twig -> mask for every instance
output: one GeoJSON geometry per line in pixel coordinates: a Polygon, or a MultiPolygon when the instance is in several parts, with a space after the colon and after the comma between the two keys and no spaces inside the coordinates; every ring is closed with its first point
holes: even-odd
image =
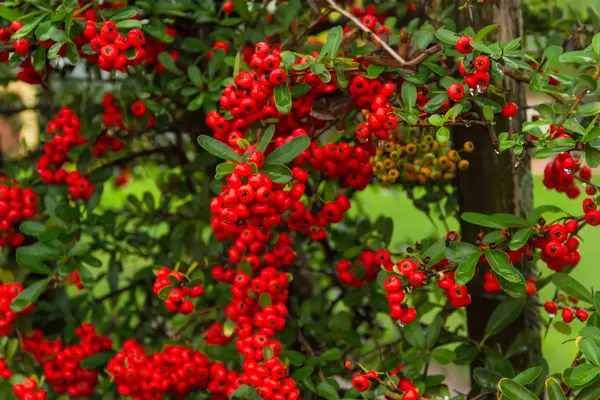
{"type": "Polygon", "coordinates": [[[361,57],[361,59],[375,65],[381,65],[396,68],[414,68],[424,61],[430,56],[442,50],[443,46],[439,43],[425,50],[420,54],[416,57],[408,61],[401,62],[397,62],[393,60],[389,60],[383,59],[379,57],[367,55],[361,57]]]}
{"type": "Polygon", "coordinates": [[[305,36],[313,29],[319,24],[321,23],[323,18],[327,17],[331,12],[331,10],[327,10],[322,13],[300,34],[293,36],[291,36],[284,41],[281,46],[282,50],[286,49],[289,44],[293,45],[303,38],[305,36]]]}
{"type": "Polygon", "coordinates": [[[358,19],[353,15],[345,10],[343,8],[336,4],[334,0],[327,0],[328,4],[336,11],[353,22],[355,24],[363,31],[368,34],[384,49],[397,61],[402,64],[406,64],[406,61],[383,40],[372,31],[368,28],[358,19]]]}
{"type": "MultiPolygon", "coordinates": [[[[575,110],[579,104],[588,93],[588,89],[583,89],[576,98],[575,101],[571,107],[568,114],[565,115],[565,116],[561,122],[558,126],[562,126],[575,110]]],[[[600,79],[600,67],[599,67],[596,72],[593,78],[596,81],[600,79]]]]}
{"type": "MultiPolygon", "coordinates": [[[[311,357],[315,357],[315,353],[311,345],[310,344],[301,332],[302,331],[298,331],[297,336],[298,342],[304,347],[307,352],[311,357]]],[[[326,379],[321,369],[318,369],[318,374],[319,378],[322,382],[326,382],[326,379]]]]}
{"type": "MultiPolygon", "coordinates": [[[[518,82],[523,83],[529,84],[531,79],[527,77],[522,75],[516,74],[511,71],[507,69],[504,69],[504,74],[509,77],[518,82]]],[[[557,101],[562,104],[565,104],[565,100],[561,97],[556,94],[552,93],[544,93],[550,96],[557,101]]]]}

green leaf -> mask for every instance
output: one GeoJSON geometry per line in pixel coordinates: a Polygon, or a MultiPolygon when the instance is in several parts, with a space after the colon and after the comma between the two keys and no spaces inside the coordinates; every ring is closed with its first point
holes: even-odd
{"type": "Polygon", "coordinates": [[[248,8],[248,2],[245,0],[233,0],[234,6],[235,11],[239,14],[242,19],[247,21],[251,19],[253,17],[252,16],[248,8]]]}
{"type": "Polygon", "coordinates": [[[339,399],[339,394],[338,396],[337,392],[329,383],[325,382],[320,382],[317,386],[317,390],[319,394],[319,395],[328,400],[335,400],[339,399]]]}
{"type": "MultiPolygon", "coordinates": [[[[169,44],[171,43],[176,39],[171,36],[165,32],[165,28],[163,24],[153,24],[149,25],[145,25],[142,30],[149,35],[162,42],[169,44]]],[[[185,50],[189,50],[183,45],[189,45],[189,40],[198,40],[197,38],[189,37],[185,37],[181,47],[185,50]]],[[[202,45],[206,46],[202,41],[202,45]]],[[[203,49],[207,49],[204,46],[203,49]]]]}
{"type": "Polygon", "coordinates": [[[286,164],[292,161],[308,148],[310,144],[310,139],[305,135],[300,135],[290,140],[274,150],[265,158],[265,163],[276,164],[286,164]]]}
{"type": "Polygon", "coordinates": [[[46,225],[36,221],[26,220],[19,225],[19,229],[23,234],[37,237],[46,231],[47,229],[46,225]]]}
{"type": "Polygon", "coordinates": [[[582,386],[588,383],[598,376],[600,372],[600,368],[590,364],[583,364],[574,368],[570,374],[569,378],[571,385],[576,386],[582,386]]]}
{"type": "Polygon", "coordinates": [[[35,29],[40,22],[46,18],[48,14],[43,14],[36,17],[30,21],[26,23],[16,32],[12,35],[11,39],[15,40],[26,36],[35,29]]]}
{"type": "Polygon", "coordinates": [[[14,7],[0,6],[0,17],[3,19],[10,21],[14,21],[20,19],[21,15],[21,13],[14,7]]]}
{"type": "Polygon", "coordinates": [[[487,227],[499,229],[505,229],[509,227],[506,224],[494,215],[490,215],[472,212],[465,212],[461,214],[461,219],[472,224],[487,227]]]}
{"type": "Polygon", "coordinates": [[[187,73],[190,80],[196,87],[199,87],[201,83],[202,78],[200,69],[195,65],[190,65],[187,70],[187,73]]]}
{"type": "Polygon", "coordinates": [[[286,166],[282,164],[265,163],[263,167],[259,171],[264,174],[270,178],[274,183],[281,184],[288,183],[292,178],[292,173],[290,169],[286,166]]]}
{"type": "Polygon", "coordinates": [[[581,51],[572,51],[562,54],[558,59],[558,61],[564,63],[574,63],[581,64],[596,63],[599,58],[592,53],[581,51]]]}
{"type": "Polygon", "coordinates": [[[523,276],[509,261],[508,255],[504,251],[498,250],[485,250],[484,253],[487,260],[490,266],[495,273],[500,277],[504,278],[507,282],[518,283],[524,282],[523,276]]]}
{"type": "Polygon", "coordinates": [[[343,38],[343,30],[341,26],[335,26],[328,31],[325,42],[318,57],[317,61],[321,61],[324,57],[328,57],[332,58],[336,57],[343,38]]]}
{"type": "Polygon", "coordinates": [[[510,41],[504,46],[503,51],[505,53],[507,53],[518,48],[521,42],[522,37],[517,37],[517,38],[510,41]]]}
{"type": "Polygon", "coordinates": [[[404,326],[404,339],[411,345],[419,349],[426,349],[425,340],[425,333],[422,327],[417,323],[412,323],[404,326]]]}
{"type": "Polygon", "coordinates": [[[255,388],[248,385],[240,385],[236,390],[231,396],[232,399],[258,400],[262,399],[261,398],[258,394],[255,388]]]}
{"type": "Polygon", "coordinates": [[[595,52],[599,55],[600,55],[600,33],[596,33],[598,34],[595,34],[592,40],[592,46],[595,52]]]}
{"type": "Polygon", "coordinates": [[[539,366],[534,366],[523,371],[513,378],[515,382],[522,385],[526,385],[533,382],[540,374],[543,369],[539,366]]]}
{"type": "Polygon", "coordinates": [[[269,125],[268,127],[264,129],[260,138],[260,140],[257,146],[256,151],[261,152],[265,152],[274,134],[275,130],[275,126],[273,125],[269,125]]]}
{"type": "Polygon", "coordinates": [[[562,387],[554,378],[550,378],[545,381],[545,385],[548,397],[548,400],[568,400],[565,396],[562,387]]]}
{"type": "Polygon", "coordinates": [[[591,168],[595,168],[599,166],[600,164],[600,150],[597,149],[591,146],[588,142],[585,147],[585,156],[586,164],[591,168]]]}
{"type": "Polygon", "coordinates": [[[442,317],[438,315],[432,322],[427,328],[425,332],[425,347],[429,349],[433,347],[438,340],[442,328],[444,324],[444,321],[442,317]]]}
{"type": "Polygon", "coordinates": [[[458,285],[464,285],[471,281],[473,277],[480,257],[480,253],[474,253],[464,260],[459,263],[455,272],[455,283],[458,285]]]}
{"type": "Polygon", "coordinates": [[[555,60],[562,54],[564,50],[563,50],[562,46],[553,45],[548,47],[544,50],[542,57],[542,60],[546,59],[548,63],[550,63],[555,60]]]}
{"type": "Polygon", "coordinates": [[[458,242],[454,243],[450,243],[448,247],[446,248],[445,253],[446,259],[447,257],[449,261],[456,262],[462,261],[468,259],[475,254],[479,256],[481,253],[481,249],[478,247],[469,243],[463,242],[458,242]]]}
{"type": "Polygon", "coordinates": [[[436,95],[432,98],[426,103],[424,107],[424,111],[427,112],[432,113],[438,110],[444,102],[448,99],[448,95],[447,92],[436,95]]]}
{"type": "Polygon", "coordinates": [[[553,274],[552,281],[556,287],[562,291],[566,294],[570,296],[576,297],[578,299],[592,304],[593,302],[592,296],[590,292],[586,287],[576,280],[570,276],[564,273],[558,273],[553,274]]]}
{"type": "Polygon", "coordinates": [[[459,38],[459,36],[455,33],[449,30],[445,29],[441,28],[443,29],[438,29],[435,34],[436,37],[441,41],[447,44],[452,45],[454,46],[459,38]]]}
{"type": "Polygon", "coordinates": [[[442,127],[437,130],[436,134],[436,138],[439,142],[444,143],[448,142],[450,138],[450,131],[447,127],[442,127]]]}
{"type": "Polygon", "coordinates": [[[116,22],[128,19],[132,19],[133,18],[138,14],[138,10],[134,8],[132,8],[125,11],[118,13],[114,15],[110,18],[110,21],[116,22]]]}
{"type": "Polygon", "coordinates": [[[507,298],[504,300],[495,308],[487,322],[485,332],[486,339],[487,338],[499,333],[509,326],[521,313],[525,304],[525,296],[518,298],[507,298]]]}
{"type": "Polygon", "coordinates": [[[231,148],[224,143],[218,140],[206,135],[200,135],[197,140],[201,147],[202,147],[209,153],[214,155],[219,158],[231,161],[240,162],[241,160],[240,156],[231,148]]]}
{"type": "Polygon", "coordinates": [[[299,366],[303,364],[305,360],[305,356],[299,352],[291,350],[290,351],[286,351],[285,356],[290,360],[291,364],[295,366],[299,366]]]}
{"type": "Polygon", "coordinates": [[[437,348],[432,351],[431,355],[439,364],[444,365],[449,364],[455,361],[456,357],[456,352],[452,350],[443,348],[437,348]]]}
{"type": "Polygon", "coordinates": [[[578,342],[578,347],[588,361],[596,366],[600,366],[600,348],[597,343],[593,340],[588,338],[584,338],[578,342]]]}
{"type": "Polygon", "coordinates": [[[415,85],[408,82],[405,82],[402,84],[401,93],[404,106],[408,108],[409,110],[413,108],[416,104],[417,92],[415,85]]]}
{"type": "Polygon", "coordinates": [[[510,242],[510,246],[509,246],[511,250],[517,250],[524,246],[534,232],[534,228],[525,228],[516,232],[513,236],[510,242]]]}
{"type": "Polygon", "coordinates": [[[167,52],[162,52],[158,54],[158,59],[160,63],[161,64],[169,71],[176,74],[181,74],[181,72],[176,65],[176,63],[172,56],[167,52]]]}
{"type": "Polygon", "coordinates": [[[77,256],[79,256],[90,253],[91,247],[89,244],[79,242],[74,245],[69,251],[67,255],[70,257],[77,256]]]}
{"type": "Polygon", "coordinates": [[[285,83],[275,86],[274,91],[274,96],[277,110],[283,114],[288,114],[291,110],[292,106],[292,102],[290,92],[287,83],[285,83]]]}
{"type": "MultiPolygon", "coordinates": [[[[600,381],[598,381],[582,389],[573,400],[596,400],[600,398],[600,381]]],[[[548,399],[551,400],[553,399],[548,399]]]]}
{"type": "Polygon", "coordinates": [[[581,105],[576,109],[577,115],[582,116],[592,116],[600,114],[600,102],[593,102],[582,105],[581,105]]]}
{"type": "Polygon", "coordinates": [[[205,96],[206,92],[202,92],[188,104],[187,109],[190,111],[195,111],[201,108],[204,103],[205,96]]]}
{"type": "Polygon", "coordinates": [[[487,390],[491,390],[495,391],[497,387],[498,382],[504,377],[498,373],[485,368],[478,367],[473,370],[473,378],[476,383],[483,388],[487,390]]]}
{"type": "Polygon", "coordinates": [[[42,71],[46,64],[46,60],[47,50],[44,46],[39,46],[34,53],[32,59],[32,64],[35,70],[39,72],[42,71]]]}
{"type": "Polygon", "coordinates": [[[537,396],[526,388],[510,379],[506,378],[502,378],[498,383],[498,387],[502,394],[511,400],[539,400],[537,396]]]}
{"type": "Polygon", "coordinates": [[[20,312],[35,302],[44,290],[52,278],[45,278],[34,283],[30,285],[21,292],[12,302],[10,306],[10,309],[15,312],[20,312]]]}
{"type": "Polygon", "coordinates": [[[342,356],[342,352],[340,349],[336,348],[332,348],[327,350],[319,356],[319,359],[323,361],[332,361],[341,360],[342,356]]]}
{"type": "MultiPolygon", "coordinates": [[[[192,37],[185,37],[181,45],[181,49],[188,52],[193,53],[197,53],[202,52],[207,50],[208,48],[207,44],[202,40],[198,38],[192,37]]],[[[162,31],[164,32],[164,28],[162,31]]]]}
{"type": "Polygon", "coordinates": [[[413,34],[412,42],[418,49],[423,50],[428,47],[430,43],[434,40],[435,36],[435,28],[429,22],[425,22],[418,31],[413,34]]]}
{"type": "Polygon", "coordinates": [[[142,28],[142,24],[140,20],[130,19],[126,19],[128,20],[123,20],[116,23],[117,28],[122,29],[138,29],[142,28]]]}
{"type": "Polygon", "coordinates": [[[444,117],[445,121],[449,118],[453,121],[455,120],[462,111],[463,109],[463,105],[459,103],[460,104],[456,104],[449,110],[448,110],[444,117]]]}
{"type": "Polygon", "coordinates": [[[485,27],[479,30],[476,35],[474,39],[477,41],[481,41],[483,39],[491,32],[500,26],[499,24],[494,24],[485,27]]]}
{"type": "Polygon", "coordinates": [[[263,308],[272,305],[271,296],[267,293],[261,293],[259,296],[259,303],[263,308]]]}
{"type": "Polygon", "coordinates": [[[212,56],[209,61],[207,71],[208,69],[208,76],[211,81],[216,75],[221,68],[221,65],[224,60],[226,55],[223,49],[217,49],[212,56]]]}
{"type": "Polygon", "coordinates": [[[85,358],[80,362],[80,367],[84,369],[94,369],[100,367],[104,367],[114,355],[114,353],[107,351],[108,352],[101,352],[85,358]]]}

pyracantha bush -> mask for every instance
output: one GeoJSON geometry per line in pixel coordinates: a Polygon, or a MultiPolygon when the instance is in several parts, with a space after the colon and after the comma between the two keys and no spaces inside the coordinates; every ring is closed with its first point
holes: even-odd
{"type": "Polygon", "coordinates": [[[6,2],[0,6],[0,75],[7,88],[1,93],[3,154],[0,190],[0,399],[254,399],[277,400],[308,398],[423,399],[600,399],[600,301],[589,281],[579,281],[570,273],[594,262],[583,251],[582,240],[600,224],[593,169],[600,165],[598,80],[600,76],[599,8],[561,10],[537,1],[384,2],[238,1],[50,1],[6,2]],[[532,208],[530,159],[544,160],[542,186],[576,203],[569,213],[552,203],[532,208]],[[542,337],[550,331],[572,336],[564,344],[575,357],[557,368],[542,357],[542,337]],[[412,237],[419,227],[409,219],[391,218],[408,206],[434,224],[434,237],[412,237]],[[437,373],[439,365],[471,366],[471,385],[465,388],[437,373]],[[12,150],[4,149],[4,139],[27,127],[42,127],[12,150]],[[387,193],[395,195],[394,210],[382,206],[387,193]],[[525,89],[542,99],[529,106],[525,89]],[[524,37],[509,36],[526,26],[524,37]]]}

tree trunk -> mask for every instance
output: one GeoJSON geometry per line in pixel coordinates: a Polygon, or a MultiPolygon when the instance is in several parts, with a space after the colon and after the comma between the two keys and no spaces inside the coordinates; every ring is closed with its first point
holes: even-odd
{"type": "MultiPolygon", "coordinates": [[[[533,183],[529,156],[516,168],[517,160],[510,150],[499,154],[494,147],[488,127],[476,126],[454,128],[453,139],[457,148],[462,148],[464,141],[473,141],[476,150],[467,156],[471,166],[463,171],[459,171],[457,181],[460,212],[499,213],[508,213],[525,217],[533,209],[533,183]]],[[[472,3],[472,23],[468,9],[458,10],[465,0],[449,0],[456,5],[454,18],[459,30],[472,25],[476,32],[485,26],[496,24],[501,25],[485,38],[491,41],[501,40],[506,42],[520,36],[522,32],[522,19],[520,5],[520,0],[489,0],[484,3],[472,3]]],[[[541,349],[539,311],[532,304],[536,299],[528,298],[528,304],[523,314],[501,334],[488,340],[487,344],[491,346],[500,345],[503,350],[521,333],[528,332],[534,335],[528,356],[513,361],[516,367],[522,367],[525,363],[539,360],[541,349]]],[[[483,337],[488,318],[504,296],[490,296],[483,291],[483,275],[479,274],[468,287],[473,300],[467,308],[468,335],[479,343],[483,337]]],[[[519,105],[519,114],[509,120],[500,116],[494,128],[495,132],[519,133],[521,124],[525,117],[525,86],[505,77],[504,88],[507,94],[507,101],[513,101],[519,105]]],[[[462,221],[461,221],[461,232],[464,239],[473,243],[482,228],[462,221]]],[[[537,276],[537,271],[534,263],[523,261],[517,267],[522,271],[526,279],[537,276]]],[[[503,105],[503,99],[495,97],[496,101],[503,105]]],[[[471,366],[481,366],[481,359],[471,366]]]]}

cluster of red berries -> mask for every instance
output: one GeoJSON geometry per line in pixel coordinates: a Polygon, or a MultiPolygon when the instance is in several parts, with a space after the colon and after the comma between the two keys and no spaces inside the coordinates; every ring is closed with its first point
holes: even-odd
{"type": "Polygon", "coordinates": [[[583,322],[589,318],[589,314],[585,309],[581,308],[573,307],[568,305],[567,300],[576,306],[579,300],[571,296],[567,297],[560,293],[555,301],[548,301],[544,303],[544,308],[549,314],[551,319],[555,317],[559,310],[561,310],[562,319],[565,323],[569,323],[573,321],[575,317],[583,322]],[[559,304],[563,305],[561,308],[559,304]]]}
{"type": "Polygon", "coordinates": [[[322,147],[314,140],[308,149],[303,152],[295,161],[294,164],[300,166],[310,165],[313,170],[321,172],[329,179],[335,179],[341,181],[343,185],[359,190],[364,190],[371,181],[372,173],[371,157],[375,154],[376,150],[375,146],[371,143],[356,144],[353,146],[347,143],[328,144],[322,147]]]}
{"type": "Polygon", "coordinates": [[[411,322],[416,318],[417,314],[415,308],[410,308],[407,304],[403,303],[405,296],[403,289],[403,283],[399,276],[395,275],[389,275],[384,282],[384,287],[389,304],[389,313],[391,318],[403,324],[407,324],[411,322]]]}
{"type": "MultiPolygon", "coordinates": [[[[377,372],[372,370],[362,373],[355,374],[352,379],[352,385],[357,391],[362,392],[369,390],[371,386],[371,381],[381,381],[377,372]]],[[[401,377],[398,382],[397,387],[402,393],[402,399],[411,400],[416,400],[420,398],[418,390],[408,379],[401,377]]],[[[404,367],[400,366],[390,373],[393,376],[397,376],[404,367]]],[[[386,395],[384,399],[392,399],[392,397],[386,395]]],[[[348,364],[351,362],[347,361],[345,362],[348,364]]]]}
{"type": "Polygon", "coordinates": [[[143,47],[145,43],[145,37],[143,32],[139,29],[133,29],[128,31],[127,35],[121,35],[116,24],[111,21],[106,21],[101,24],[99,31],[94,21],[88,20],[85,24],[83,36],[89,40],[89,43],[93,51],[98,54],[97,61],[100,68],[106,71],[110,71],[114,69],[122,72],[126,72],[129,65],[137,66],[142,64],[145,60],[145,52],[143,47]],[[132,49],[131,53],[128,57],[128,50],[132,49]]]}
{"type": "MultiPolygon", "coordinates": [[[[364,26],[373,31],[374,30],[375,34],[381,37],[384,33],[388,35],[391,33],[387,26],[383,25],[389,14],[388,12],[377,13],[376,7],[374,4],[370,4],[362,8],[360,6],[356,5],[351,8],[351,12],[355,15],[361,19],[361,22],[364,26]]],[[[350,29],[347,25],[343,28],[345,33],[349,31],[350,29]]]]}
{"type": "MultiPolygon", "coordinates": [[[[591,180],[592,174],[592,170],[587,166],[581,166],[573,157],[571,153],[565,152],[557,155],[552,162],[548,163],[544,170],[544,176],[543,183],[546,188],[555,190],[561,193],[566,193],[568,197],[572,199],[577,198],[581,192],[575,181],[579,178],[587,183],[591,180]]],[[[586,188],[586,193],[591,196],[597,193],[595,186],[589,184],[586,188]]]]}
{"type": "MultiPolygon", "coordinates": [[[[579,262],[581,257],[578,249],[580,242],[576,236],[579,229],[579,222],[574,219],[570,219],[565,222],[547,225],[543,225],[539,234],[532,238],[531,247],[541,249],[541,258],[547,265],[551,269],[558,272],[562,272],[564,267],[575,267],[579,262]]],[[[597,222],[600,223],[600,218],[597,222]]]]}
{"type": "Polygon", "coordinates": [[[286,219],[287,225],[290,230],[300,232],[309,236],[312,240],[316,241],[325,239],[327,235],[325,228],[328,223],[337,223],[341,222],[345,214],[350,208],[350,203],[348,199],[345,195],[340,195],[334,201],[324,204],[316,216],[308,209],[303,202],[299,200],[295,200],[290,209],[289,217],[286,219]]]}
{"type": "Polygon", "coordinates": [[[132,340],[126,340],[123,345],[123,349],[116,354],[108,363],[107,368],[109,375],[116,385],[120,396],[138,399],[159,400],[171,396],[182,398],[191,392],[204,391],[208,390],[215,399],[229,398],[237,386],[238,377],[236,373],[228,370],[224,365],[216,362],[211,362],[205,354],[185,347],[168,345],[164,350],[150,355],[145,352],[144,347],[132,340]]]}
{"type": "MultiPolygon", "coordinates": [[[[34,68],[30,58],[26,57],[21,63],[20,70],[17,74],[17,79],[18,79],[31,84],[40,84],[48,73],[53,69],[48,65],[40,71],[36,71],[34,68]]],[[[20,30],[24,24],[19,21],[12,21],[8,27],[0,28],[0,42],[6,43],[10,41],[12,34],[20,30]]],[[[13,48],[14,52],[22,56],[30,54],[30,40],[26,38],[19,38],[13,42],[13,48]]],[[[0,62],[5,63],[9,61],[10,51],[0,51],[0,62]]],[[[39,44],[43,45],[44,44],[41,40],[39,44]]]]}
{"type": "Polygon", "coordinates": [[[354,262],[345,259],[338,262],[335,268],[338,274],[340,281],[347,285],[355,287],[361,287],[367,282],[375,280],[382,265],[387,270],[391,270],[393,264],[390,259],[388,250],[381,250],[374,252],[365,249],[354,262]]]}
{"type": "MultiPolygon", "coordinates": [[[[9,42],[12,35],[21,29],[24,24],[19,21],[12,21],[8,28],[0,28],[0,42],[9,42]]],[[[30,51],[30,41],[25,38],[21,38],[13,41],[13,48],[16,53],[22,55],[28,54],[30,51]]],[[[9,55],[9,51],[3,51],[1,55],[0,54],[0,59],[5,63],[8,59],[9,55]]]]}
{"type": "Polygon", "coordinates": [[[96,369],[84,369],[80,367],[81,361],[97,353],[110,350],[112,346],[112,340],[106,336],[98,335],[93,324],[84,323],[74,331],[80,339],[80,344],[64,345],[62,340],[51,341],[45,340],[41,331],[34,331],[31,338],[23,338],[23,347],[25,351],[32,353],[37,361],[42,364],[45,376],[48,382],[58,394],[67,394],[71,397],[75,398],[92,396],[95,388],[98,383],[98,373],[96,369]]]}
{"type": "Polygon", "coordinates": [[[25,237],[22,233],[16,231],[17,226],[23,221],[31,218],[36,215],[37,211],[38,197],[34,190],[30,188],[21,188],[15,180],[10,181],[5,177],[0,177],[0,247],[7,245],[13,247],[17,247],[23,244],[25,237]]]}
{"type": "Polygon", "coordinates": [[[157,273],[156,280],[153,287],[154,294],[158,295],[165,287],[170,289],[164,301],[166,308],[171,312],[178,312],[188,316],[194,309],[194,304],[188,298],[194,299],[200,296],[204,293],[204,288],[201,284],[189,287],[185,287],[187,279],[184,275],[177,271],[172,271],[165,267],[161,267],[157,273]]]}
{"type": "Polygon", "coordinates": [[[371,139],[372,135],[381,140],[388,140],[390,136],[390,131],[396,128],[398,124],[398,120],[394,113],[394,106],[387,100],[396,92],[396,84],[389,82],[383,83],[378,79],[370,79],[360,75],[356,75],[353,79],[349,87],[350,94],[356,102],[358,107],[364,109],[368,109],[372,112],[368,114],[364,123],[358,124],[355,130],[355,136],[359,142],[364,143],[371,139]]]}
{"type": "Polygon", "coordinates": [[[68,274],[67,280],[69,283],[74,285],[80,290],[84,289],[84,286],[80,278],[79,272],[78,270],[74,270],[68,274]]]}
{"type": "MultiPolygon", "coordinates": [[[[291,206],[293,190],[284,192],[285,184],[276,184],[268,177],[260,173],[253,174],[251,165],[246,163],[237,163],[234,168],[234,173],[227,176],[227,182],[219,196],[211,200],[210,209],[213,216],[211,220],[211,226],[217,238],[222,241],[230,239],[235,239],[234,246],[230,247],[228,252],[230,262],[236,264],[241,260],[243,251],[248,250],[254,255],[264,252],[265,243],[270,239],[269,231],[282,223],[282,214],[291,206]]],[[[298,199],[302,196],[303,192],[296,194],[298,199]]]]}
{"type": "Polygon", "coordinates": [[[471,297],[468,291],[466,286],[462,285],[456,285],[454,278],[454,272],[450,272],[445,274],[443,278],[438,280],[438,286],[446,291],[446,295],[450,302],[452,306],[456,308],[468,306],[471,302],[471,297]]]}
{"type": "Polygon", "coordinates": [[[66,184],[73,199],[89,199],[93,193],[94,189],[94,185],[90,183],[88,179],[82,176],[80,172],[76,170],[69,172],[62,168],[64,163],[68,161],[68,154],[70,150],[76,146],[85,144],[87,141],[81,134],[80,128],[81,124],[79,119],[70,108],[63,107],[56,116],[55,119],[50,121],[47,125],[47,132],[54,137],[49,141],[44,144],[44,154],[38,162],[36,168],[43,182],[47,184],[66,184]]]}
{"type": "Polygon", "coordinates": [[[6,361],[4,359],[0,359],[0,378],[6,380],[10,379],[13,375],[12,371],[8,368],[6,361]]]}
{"type": "Polygon", "coordinates": [[[223,325],[217,322],[215,322],[209,326],[206,332],[206,337],[205,335],[207,345],[216,345],[225,346],[231,342],[235,338],[231,335],[225,335],[223,325]]]}
{"type": "Polygon", "coordinates": [[[18,400],[46,400],[47,396],[47,392],[43,389],[38,387],[38,383],[34,379],[30,378],[26,378],[22,383],[14,384],[12,387],[13,393],[18,400]]]}
{"type": "MultiPolygon", "coordinates": [[[[116,97],[111,93],[106,93],[103,98],[102,105],[104,108],[103,119],[103,123],[106,129],[121,129],[132,135],[135,133],[134,127],[137,120],[143,118],[147,115],[149,119],[144,129],[152,129],[155,124],[156,118],[154,113],[148,111],[146,104],[141,100],[134,101],[130,106],[130,110],[135,120],[130,124],[125,124],[124,113],[116,97]]],[[[113,146],[113,142],[107,142],[108,146],[98,149],[102,152],[113,146]]],[[[113,147],[113,151],[118,151],[123,147],[121,147],[116,150],[113,147]]],[[[120,140],[115,138],[113,140],[120,140]]]]}
{"type": "Polygon", "coordinates": [[[23,287],[17,283],[0,284],[0,336],[9,336],[12,331],[12,324],[14,324],[20,314],[28,314],[33,307],[33,304],[29,306],[22,311],[18,313],[10,309],[10,306],[13,300],[23,291],[23,287]]]}

